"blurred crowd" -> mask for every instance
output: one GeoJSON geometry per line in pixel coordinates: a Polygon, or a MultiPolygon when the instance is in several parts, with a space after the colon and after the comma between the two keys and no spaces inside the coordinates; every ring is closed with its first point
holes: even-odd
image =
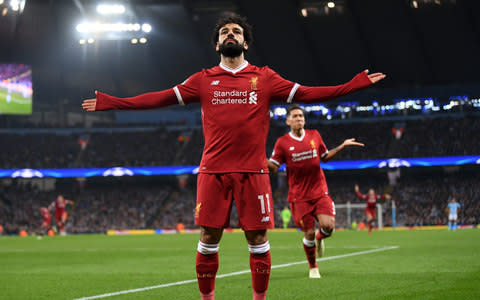
{"type": "MultiPolygon", "coordinates": [[[[27,134],[1,133],[2,147],[0,154],[0,167],[5,168],[54,168],[85,167],[144,166],[177,165],[199,165],[204,142],[201,129],[187,131],[159,129],[154,131],[114,132],[63,135],[49,134],[27,134]],[[82,147],[80,141],[81,137],[89,141],[82,147]]],[[[347,138],[354,138],[366,144],[365,148],[348,148],[335,159],[342,160],[372,159],[398,157],[416,157],[470,155],[480,154],[480,145],[477,141],[477,134],[480,130],[480,119],[475,117],[457,118],[447,117],[404,121],[400,124],[393,121],[347,123],[349,122],[329,123],[307,122],[307,128],[319,130],[328,148],[336,147],[347,138]]],[[[288,128],[283,122],[273,121],[267,142],[267,155],[271,154],[276,138],[288,132],[288,128]]]]}
{"type": "MultiPolygon", "coordinates": [[[[0,186],[0,225],[4,226],[4,234],[17,234],[22,228],[30,233],[38,232],[41,224],[40,207],[49,205],[61,192],[66,198],[75,201],[74,205],[66,207],[69,217],[66,228],[68,233],[104,233],[108,230],[149,229],[174,229],[180,222],[187,228],[197,228],[194,224],[195,202],[195,185],[196,177],[191,175],[186,186],[179,186],[175,182],[147,184],[130,179],[118,178],[116,182],[101,185],[88,183],[83,189],[69,189],[65,187],[51,191],[41,191],[36,186],[15,184],[0,186]]],[[[377,194],[389,193],[393,196],[391,201],[382,201],[384,226],[392,226],[392,200],[396,203],[397,212],[396,225],[401,226],[443,225],[447,223],[447,204],[454,196],[461,205],[458,224],[480,224],[480,190],[478,186],[480,176],[475,173],[455,173],[429,172],[425,174],[403,174],[396,186],[389,186],[385,174],[342,174],[326,173],[330,193],[336,204],[355,203],[364,204],[364,200],[357,198],[354,192],[354,185],[359,184],[361,192],[366,193],[369,188],[374,188],[377,194]]],[[[288,189],[284,176],[272,176],[275,208],[276,227],[281,227],[280,211],[288,204],[286,200],[288,189]]],[[[347,209],[337,208],[337,228],[348,228],[347,209]]],[[[350,221],[358,223],[365,221],[364,206],[352,209],[350,221]]],[[[234,206],[230,226],[238,228],[238,216],[234,206]]],[[[56,223],[52,214],[52,224],[56,223]]],[[[290,227],[295,226],[292,220],[290,227]]]]}
{"type": "MultiPolygon", "coordinates": [[[[170,194],[169,186],[149,187],[140,187],[133,185],[120,185],[104,187],[95,187],[81,191],[63,190],[65,198],[74,201],[74,205],[68,205],[66,210],[69,215],[66,228],[68,233],[104,233],[108,230],[137,229],[153,228],[162,225],[156,219],[164,203],[170,194]]],[[[56,198],[61,191],[41,191],[36,186],[26,185],[17,185],[3,186],[0,193],[0,221],[6,234],[14,234],[23,229],[30,233],[38,233],[42,219],[40,213],[40,207],[48,207],[56,198]]],[[[51,211],[52,225],[55,225],[54,211],[51,211]]]]}

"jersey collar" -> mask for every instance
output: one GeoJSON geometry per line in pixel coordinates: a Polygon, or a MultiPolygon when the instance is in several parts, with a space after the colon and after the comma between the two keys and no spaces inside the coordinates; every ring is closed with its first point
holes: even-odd
{"type": "Polygon", "coordinates": [[[226,66],[220,62],[219,66],[226,71],[230,72],[234,74],[242,70],[248,66],[248,61],[246,60],[244,60],[244,63],[238,67],[234,69],[230,68],[231,67],[226,66]]]}
{"type": "Polygon", "coordinates": [[[294,140],[301,141],[299,142],[303,141],[303,140],[305,136],[305,131],[303,128],[303,132],[301,136],[299,137],[295,136],[292,132],[289,132],[290,137],[294,139],[294,140]]]}

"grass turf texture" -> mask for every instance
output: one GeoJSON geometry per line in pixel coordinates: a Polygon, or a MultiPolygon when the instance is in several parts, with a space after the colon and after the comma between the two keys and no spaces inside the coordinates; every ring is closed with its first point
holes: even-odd
{"type": "MultiPolygon", "coordinates": [[[[272,270],[268,299],[309,299],[313,298],[332,299],[472,299],[480,297],[478,285],[480,278],[480,230],[434,231],[375,232],[370,236],[365,232],[340,231],[326,241],[326,257],[397,245],[398,249],[318,262],[323,279],[309,279],[307,263],[272,270]]],[[[185,235],[119,236],[89,235],[44,237],[41,241],[35,237],[0,237],[0,299],[71,299],[180,281],[195,279],[195,257],[198,234],[185,235]]],[[[220,264],[219,275],[248,269],[248,252],[245,240],[241,233],[225,234],[220,245],[220,264]]],[[[305,260],[301,242],[302,234],[295,232],[269,233],[273,265],[305,260]]],[[[106,298],[114,299],[199,299],[198,285],[194,282],[185,284],[106,298]]],[[[216,286],[216,299],[251,299],[251,284],[250,273],[217,279],[216,286]]]]}
{"type": "Polygon", "coordinates": [[[32,98],[26,98],[20,93],[15,92],[11,92],[11,100],[8,104],[6,100],[7,95],[7,91],[0,88],[0,114],[32,114],[32,98]]]}

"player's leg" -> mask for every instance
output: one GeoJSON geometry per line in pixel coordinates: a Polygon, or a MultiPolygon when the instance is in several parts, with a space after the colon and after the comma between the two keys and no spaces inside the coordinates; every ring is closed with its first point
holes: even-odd
{"type": "Polygon", "coordinates": [[[327,193],[326,195],[316,201],[315,206],[315,210],[316,218],[319,224],[319,230],[316,235],[317,245],[317,253],[318,257],[322,257],[324,255],[325,247],[324,239],[328,238],[333,234],[335,227],[335,218],[336,214],[334,202],[327,193]]]}
{"type": "Polygon", "coordinates": [[[247,240],[250,254],[250,266],[252,278],[253,300],[262,300],[266,298],[266,294],[268,287],[270,274],[271,264],[270,247],[266,230],[250,230],[245,232],[245,236],[247,240]]]}
{"type": "Polygon", "coordinates": [[[252,279],[253,300],[258,300],[265,299],[268,287],[271,266],[270,247],[266,232],[267,229],[274,227],[273,201],[270,184],[269,174],[236,173],[231,175],[233,182],[234,197],[239,218],[239,225],[244,230],[247,241],[250,254],[250,264],[252,279]]]}
{"type": "Polygon", "coordinates": [[[232,198],[231,189],[228,188],[228,182],[224,175],[212,174],[199,174],[197,185],[197,200],[195,212],[195,223],[201,227],[200,241],[198,242],[196,264],[197,280],[202,299],[206,299],[210,300],[214,299],[214,295],[215,279],[219,264],[218,258],[219,242],[223,232],[223,228],[228,227],[230,220],[230,211],[232,203],[232,198]]]}
{"type": "Polygon", "coordinates": [[[373,226],[373,221],[374,223],[375,217],[374,212],[368,209],[366,211],[367,220],[368,232],[370,234],[372,234],[373,226]]]}
{"type": "Polygon", "coordinates": [[[216,274],[218,270],[219,263],[218,256],[219,244],[223,231],[223,229],[207,227],[201,226],[200,242],[198,242],[197,251],[196,264],[197,280],[202,299],[207,300],[214,300],[214,291],[216,274]]]}
{"type": "MultiPolygon", "coordinates": [[[[313,227],[306,229],[304,233],[303,244],[303,246],[309,266],[309,278],[321,278],[316,260],[316,254],[315,231],[315,224],[313,221],[313,227]]],[[[314,219],[313,217],[312,215],[312,219],[314,219]]]]}
{"type": "Polygon", "coordinates": [[[453,218],[453,230],[456,230],[457,228],[457,215],[454,215],[453,218]]]}
{"type": "Polygon", "coordinates": [[[318,266],[316,262],[316,256],[315,233],[315,217],[314,212],[315,208],[312,202],[307,201],[303,202],[295,202],[290,205],[294,221],[297,227],[301,229],[304,233],[304,237],[302,241],[303,246],[304,250],[309,266],[309,278],[320,278],[320,275],[318,271],[318,266]]]}
{"type": "Polygon", "coordinates": [[[60,231],[61,235],[66,235],[66,233],[65,228],[68,217],[68,214],[65,210],[61,215],[61,227],[60,231]]]}
{"type": "Polygon", "coordinates": [[[319,230],[316,235],[317,245],[317,253],[318,257],[323,257],[325,250],[325,244],[324,240],[327,238],[331,237],[334,231],[335,227],[335,217],[330,215],[320,214],[316,216],[319,223],[319,230]]]}
{"type": "Polygon", "coordinates": [[[63,234],[64,230],[64,225],[61,219],[61,215],[60,217],[56,218],[56,223],[58,228],[58,232],[60,235],[63,234]]]}

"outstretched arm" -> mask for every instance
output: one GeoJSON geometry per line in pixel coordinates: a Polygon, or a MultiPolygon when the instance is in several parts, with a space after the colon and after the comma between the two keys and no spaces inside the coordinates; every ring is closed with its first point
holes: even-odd
{"type": "Polygon", "coordinates": [[[326,163],[327,162],[334,158],[337,154],[341,152],[345,147],[354,146],[364,147],[364,144],[355,141],[355,138],[350,138],[352,139],[346,139],[342,144],[335,148],[331,150],[329,150],[327,154],[321,158],[322,162],[326,163]]]}
{"type": "Polygon", "coordinates": [[[133,97],[125,98],[114,97],[107,94],[95,91],[96,95],[96,98],[88,99],[84,100],[82,104],[83,109],[89,112],[116,109],[122,110],[135,109],[149,109],[158,108],[174,104],[178,104],[178,99],[173,89],[168,89],[163,91],[147,93],[133,97]]]}
{"type": "Polygon", "coordinates": [[[378,73],[368,74],[370,70],[366,70],[356,75],[353,79],[346,83],[339,85],[335,86],[313,87],[299,86],[296,92],[293,100],[296,102],[309,103],[323,102],[328,100],[346,95],[367,87],[380,81],[386,77],[386,75],[382,73],[378,73]]]}
{"type": "Polygon", "coordinates": [[[367,195],[365,195],[361,193],[360,193],[358,184],[355,184],[355,190],[357,197],[359,197],[361,199],[365,199],[365,196],[367,195]]]}
{"type": "Polygon", "coordinates": [[[391,195],[387,193],[385,193],[381,195],[377,195],[377,199],[384,199],[384,198],[388,200],[391,199],[391,195]]]}

